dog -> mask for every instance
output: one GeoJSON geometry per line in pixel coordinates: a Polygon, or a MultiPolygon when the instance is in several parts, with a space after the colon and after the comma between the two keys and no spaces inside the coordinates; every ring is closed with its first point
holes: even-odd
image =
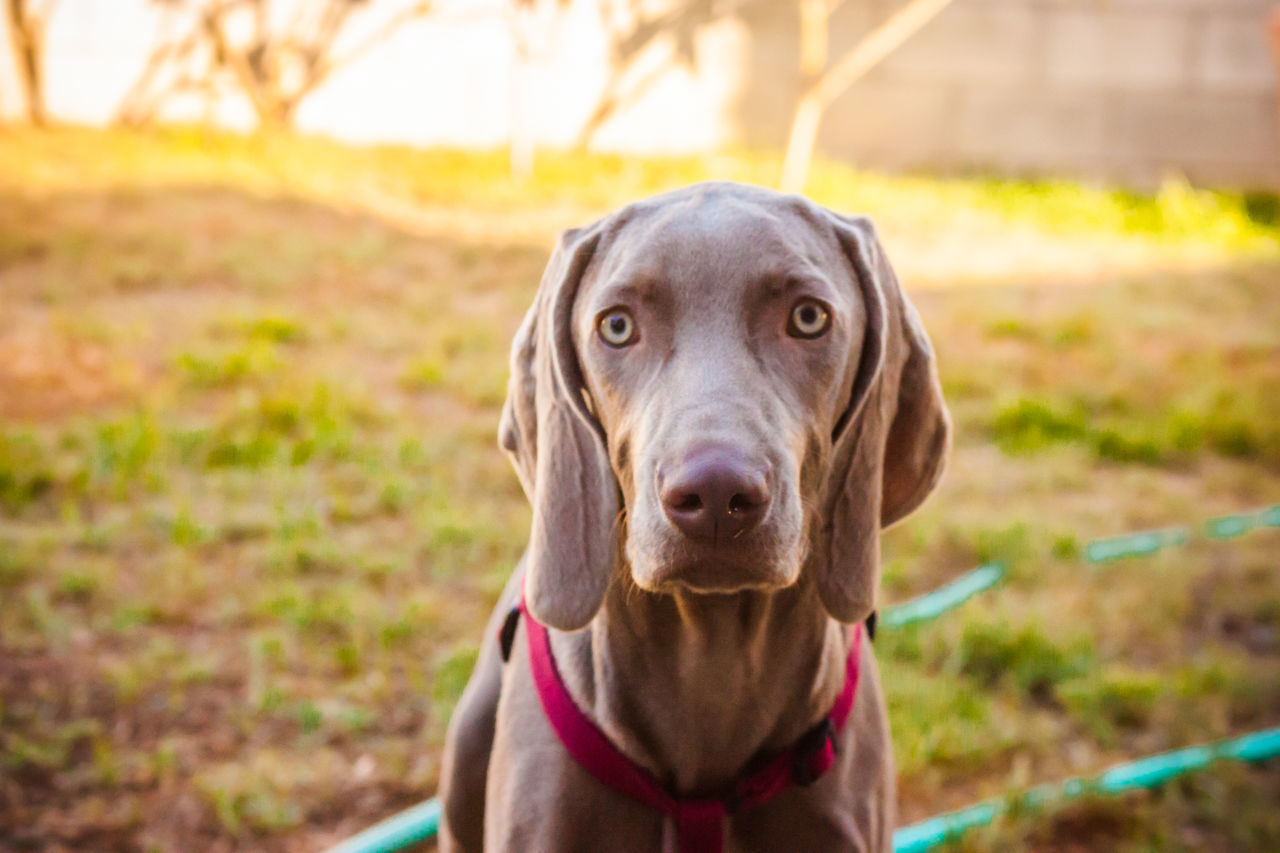
{"type": "Polygon", "coordinates": [[[476,667],[450,722],[442,768],[441,851],[889,851],[893,841],[895,786],[886,710],[870,641],[878,583],[880,530],[910,514],[937,485],[948,453],[950,426],[929,341],[867,218],[841,216],[798,196],[727,182],[697,184],[636,203],[561,237],[512,347],[510,385],[498,433],[533,508],[529,543],[490,621],[476,667]]]}

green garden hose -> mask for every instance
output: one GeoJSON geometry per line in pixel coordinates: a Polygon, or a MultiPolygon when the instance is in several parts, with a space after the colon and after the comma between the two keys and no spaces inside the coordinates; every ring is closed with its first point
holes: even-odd
{"type": "MultiPolygon", "coordinates": [[[[1224,759],[1257,762],[1280,756],[1280,726],[1205,745],[1195,746],[1154,755],[1114,766],[1098,776],[1086,779],[1072,778],[1060,783],[1038,786],[1011,800],[1002,799],[990,800],[898,829],[894,835],[894,853],[925,853],[973,828],[988,825],[1016,803],[1025,809],[1038,809],[1086,794],[1119,795],[1132,790],[1153,788],[1171,779],[1224,759]]],[[[392,817],[330,849],[327,853],[392,853],[433,837],[438,829],[440,805],[433,799],[392,817]]]]}
{"type": "Polygon", "coordinates": [[[963,603],[976,594],[993,586],[1000,581],[1004,574],[1004,566],[996,562],[983,565],[930,592],[902,604],[886,609],[880,616],[879,623],[887,627],[899,627],[918,622],[930,620],[963,603]]]}
{"type": "MultiPolygon", "coordinates": [[[[1090,541],[1085,547],[1085,557],[1091,562],[1103,562],[1131,556],[1147,555],[1168,547],[1185,544],[1192,538],[1194,529],[1184,526],[1132,533],[1090,541]]],[[[1205,537],[1213,539],[1232,538],[1262,527],[1280,527],[1280,504],[1263,509],[1212,518],[1203,523],[1201,530],[1205,537]]]]}
{"type": "Polygon", "coordinates": [[[1150,756],[1115,766],[1098,776],[1087,779],[1073,778],[1060,783],[1038,786],[1011,800],[990,800],[901,828],[894,834],[894,853],[923,853],[959,836],[970,829],[989,824],[1013,804],[1032,809],[1085,794],[1117,795],[1136,789],[1149,789],[1188,772],[1202,769],[1220,758],[1254,762],[1280,756],[1280,728],[1273,728],[1210,744],[1190,747],[1150,756]]]}
{"type": "Polygon", "coordinates": [[[369,828],[329,849],[326,853],[393,853],[407,848],[414,844],[434,838],[438,830],[441,808],[438,800],[434,798],[399,813],[369,828]]]}
{"type": "MultiPolygon", "coordinates": [[[[1215,743],[1155,755],[1116,766],[1092,779],[1075,778],[1030,789],[1019,798],[1024,806],[1034,808],[1086,793],[1117,794],[1133,789],[1153,787],[1169,779],[1224,758],[1253,762],[1280,756],[1280,728],[1274,728],[1215,743]]],[[[441,807],[435,798],[397,814],[329,849],[326,853],[393,853],[434,837],[438,829],[441,807]]],[[[977,567],[945,585],[882,613],[880,625],[898,627],[930,620],[964,603],[972,596],[997,584],[1004,576],[1003,564],[996,562],[977,567]]],[[[1008,800],[991,800],[896,830],[894,838],[894,853],[922,853],[973,828],[986,825],[1008,809],[1008,800]]],[[[1191,528],[1175,527],[1095,540],[1086,544],[1085,557],[1092,563],[1151,553],[1190,541],[1191,528]]],[[[1210,538],[1231,538],[1261,527],[1280,527],[1280,504],[1260,510],[1218,517],[1204,522],[1203,534],[1210,538]]]]}

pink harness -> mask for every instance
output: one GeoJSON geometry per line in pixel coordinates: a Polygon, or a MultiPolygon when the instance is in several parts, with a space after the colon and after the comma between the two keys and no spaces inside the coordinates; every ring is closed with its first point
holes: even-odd
{"type": "MultiPolygon", "coordinates": [[[[520,614],[527,616],[529,659],[539,697],[549,722],[574,760],[604,785],[669,817],[674,822],[679,853],[722,853],[724,820],[727,816],[765,804],[793,785],[808,786],[835,763],[837,737],[846,725],[854,703],[858,679],[862,628],[856,629],[847,661],[845,683],[830,712],[790,747],[773,757],[757,770],[741,777],[721,796],[698,798],[673,795],[654,775],[624,755],[575,703],[560,675],[551,648],[548,630],[529,614],[522,597],[519,606],[511,611],[499,634],[504,661],[508,658],[520,614]]],[[[868,632],[874,631],[874,614],[865,627],[868,632]]]]}

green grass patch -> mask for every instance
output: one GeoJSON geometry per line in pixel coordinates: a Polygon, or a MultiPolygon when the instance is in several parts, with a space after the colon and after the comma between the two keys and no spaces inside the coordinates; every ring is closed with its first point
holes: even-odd
{"type": "Polygon", "coordinates": [[[1036,625],[1011,626],[1007,625],[971,623],[966,626],[955,655],[961,672],[986,686],[1009,682],[1023,693],[1042,701],[1052,698],[1059,683],[1088,672],[1093,666],[1092,650],[1084,639],[1077,639],[1065,645],[1053,641],[1036,625]]]}
{"type": "Polygon", "coordinates": [[[436,666],[431,687],[432,699],[435,705],[437,720],[447,720],[454,706],[460,697],[475,666],[479,653],[479,647],[471,645],[466,645],[454,649],[446,654],[436,666]]]}
{"type": "Polygon", "coordinates": [[[1089,673],[1087,677],[1073,680],[1059,686],[1058,692],[1069,711],[1088,727],[1092,735],[1105,745],[1118,742],[1117,729],[1131,731],[1142,730],[1151,724],[1157,704],[1168,691],[1168,677],[1159,673],[1134,671],[1124,666],[1114,666],[1089,673]]]}
{"type": "Polygon", "coordinates": [[[1168,408],[1164,410],[1107,412],[1078,400],[1067,404],[1024,396],[995,409],[990,424],[991,439],[1004,451],[1013,454],[1033,454],[1055,445],[1076,444],[1085,447],[1098,459],[1119,463],[1177,464],[1200,452],[1210,451],[1229,457],[1280,464],[1280,430],[1264,411],[1273,407],[1246,392],[1224,391],[1203,408],[1168,408]]]}
{"type": "Polygon", "coordinates": [[[945,769],[955,773],[974,772],[1020,744],[1022,734],[1001,709],[978,687],[969,682],[938,674],[927,674],[914,667],[894,666],[882,670],[887,697],[895,757],[900,774],[920,774],[931,768],[945,769]]]}

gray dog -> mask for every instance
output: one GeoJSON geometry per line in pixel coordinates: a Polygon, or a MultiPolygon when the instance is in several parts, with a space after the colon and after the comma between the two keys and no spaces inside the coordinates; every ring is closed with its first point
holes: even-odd
{"type": "Polygon", "coordinates": [[[729,183],[710,182],[633,204],[589,226],[564,233],[513,345],[511,382],[499,434],[534,509],[529,545],[491,621],[476,669],[450,723],[442,777],[442,851],[888,851],[894,824],[894,779],[885,705],[865,624],[873,615],[879,576],[879,530],[910,514],[934,488],[944,465],[950,430],[928,339],[866,219],[839,216],[800,197],[729,183]]]}

